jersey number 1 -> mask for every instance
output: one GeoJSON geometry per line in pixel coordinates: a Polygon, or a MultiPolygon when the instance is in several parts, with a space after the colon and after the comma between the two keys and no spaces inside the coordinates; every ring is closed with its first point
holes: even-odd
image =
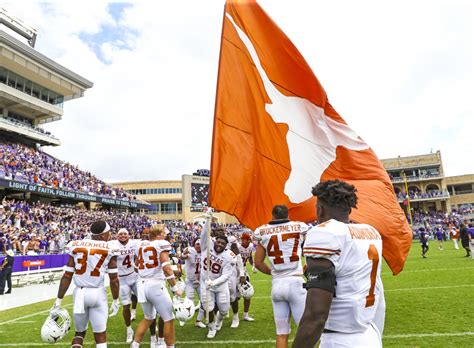
{"type": "Polygon", "coordinates": [[[368,296],[366,296],[366,303],[365,307],[370,307],[374,305],[375,301],[375,289],[376,277],[379,261],[379,254],[374,244],[370,244],[369,246],[368,253],[368,259],[373,261],[372,262],[372,268],[370,276],[370,281],[371,283],[368,296]]]}

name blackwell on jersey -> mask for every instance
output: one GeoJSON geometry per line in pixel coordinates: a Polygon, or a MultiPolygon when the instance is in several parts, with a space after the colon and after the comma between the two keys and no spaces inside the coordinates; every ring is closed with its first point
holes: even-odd
{"type": "Polygon", "coordinates": [[[88,247],[101,248],[108,249],[108,245],[107,242],[95,241],[94,242],[88,241],[73,241],[70,247],[74,247],[78,246],[83,247],[88,247]]]}

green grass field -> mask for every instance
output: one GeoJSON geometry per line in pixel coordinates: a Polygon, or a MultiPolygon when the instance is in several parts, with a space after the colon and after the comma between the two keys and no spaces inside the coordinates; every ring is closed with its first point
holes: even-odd
{"type": "MultiPolygon", "coordinates": [[[[383,276],[387,306],[386,321],[383,342],[385,347],[474,347],[474,260],[466,258],[464,250],[455,250],[451,242],[445,242],[445,250],[439,251],[435,242],[431,241],[427,260],[422,258],[419,243],[414,242],[404,270],[400,275],[395,277],[391,275],[388,268],[384,265],[383,276]]],[[[255,292],[250,312],[256,321],[251,323],[241,321],[239,329],[230,329],[230,319],[226,319],[223,327],[214,340],[206,340],[206,330],[196,328],[189,322],[183,327],[177,326],[177,345],[181,347],[235,346],[240,347],[274,347],[274,327],[270,293],[270,278],[262,274],[252,275],[255,292]]],[[[53,300],[0,312],[0,347],[24,347],[49,346],[40,340],[40,329],[53,300]]],[[[115,347],[129,347],[124,343],[125,331],[121,315],[109,319],[108,328],[109,345],[115,347]]],[[[72,330],[66,339],[54,345],[58,347],[68,347],[73,334],[72,330]]],[[[94,347],[90,331],[86,340],[86,347],[94,347]]],[[[71,299],[67,298],[64,303],[71,312],[71,299]]],[[[149,342],[148,334],[143,341],[149,342]]],[[[143,348],[150,345],[142,343],[143,348]]]]}

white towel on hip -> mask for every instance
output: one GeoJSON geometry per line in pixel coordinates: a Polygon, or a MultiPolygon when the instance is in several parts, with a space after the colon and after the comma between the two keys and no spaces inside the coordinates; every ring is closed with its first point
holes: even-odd
{"type": "Polygon", "coordinates": [[[76,290],[75,294],[74,301],[73,313],[77,314],[81,314],[85,313],[84,302],[85,298],[85,294],[86,288],[82,288],[78,287],[76,290]]]}
{"type": "Polygon", "coordinates": [[[148,300],[146,300],[145,289],[145,281],[143,280],[139,280],[137,283],[137,295],[138,303],[144,303],[148,300]]]}

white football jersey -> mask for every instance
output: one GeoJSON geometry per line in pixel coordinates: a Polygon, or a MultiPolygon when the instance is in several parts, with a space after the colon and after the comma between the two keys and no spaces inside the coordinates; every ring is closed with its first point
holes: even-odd
{"type": "Polygon", "coordinates": [[[129,239],[126,245],[117,240],[110,241],[109,245],[114,251],[117,256],[118,276],[125,276],[134,273],[134,261],[137,247],[141,240],[135,240],[129,239]]]}
{"type": "Polygon", "coordinates": [[[74,284],[79,287],[94,288],[104,287],[104,277],[107,272],[107,268],[110,261],[114,254],[113,249],[109,247],[108,242],[99,240],[83,239],[69,242],[66,247],[66,253],[73,257],[75,266],[75,272],[73,276],[74,284]]]}
{"type": "Polygon", "coordinates": [[[186,280],[190,282],[199,281],[200,270],[201,266],[201,253],[198,253],[194,247],[188,247],[187,249],[188,253],[188,257],[185,260],[185,264],[186,280]]]}
{"type": "Polygon", "coordinates": [[[301,246],[303,242],[305,233],[308,231],[309,226],[302,222],[290,221],[280,223],[274,222],[258,227],[255,232],[255,237],[264,248],[271,265],[271,273],[273,278],[279,278],[298,275],[303,275],[302,263],[301,259],[302,251],[301,246]]]}
{"type": "MultiPolygon", "coordinates": [[[[233,272],[236,267],[236,255],[230,250],[226,249],[222,252],[218,254],[214,251],[214,243],[215,242],[211,241],[210,252],[210,266],[209,279],[214,280],[222,276],[224,269],[229,263],[232,267],[231,271],[233,272]]],[[[201,266],[201,270],[200,277],[201,281],[205,281],[207,278],[207,251],[202,249],[201,266]]]]}
{"type": "Polygon", "coordinates": [[[330,330],[347,333],[360,332],[365,331],[370,323],[374,322],[383,290],[382,282],[380,277],[382,261],[382,240],[378,231],[370,225],[362,224],[346,224],[333,219],[312,228],[307,234],[303,251],[304,257],[323,258],[329,259],[335,265],[336,281],[336,292],[332,302],[325,328],[330,330]]]}
{"type": "Polygon", "coordinates": [[[244,247],[240,244],[238,244],[238,247],[240,254],[241,255],[244,267],[246,267],[247,263],[252,255],[253,247],[252,243],[251,242],[247,248],[244,247]]]}
{"type": "Polygon", "coordinates": [[[145,240],[138,244],[136,252],[137,261],[138,265],[138,273],[141,278],[154,279],[161,280],[165,280],[165,276],[161,266],[160,260],[160,256],[161,252],[168,252],[171,250],[171,246],[169,242],[165,240],[155,240],[151,241],[145,240]]]}

